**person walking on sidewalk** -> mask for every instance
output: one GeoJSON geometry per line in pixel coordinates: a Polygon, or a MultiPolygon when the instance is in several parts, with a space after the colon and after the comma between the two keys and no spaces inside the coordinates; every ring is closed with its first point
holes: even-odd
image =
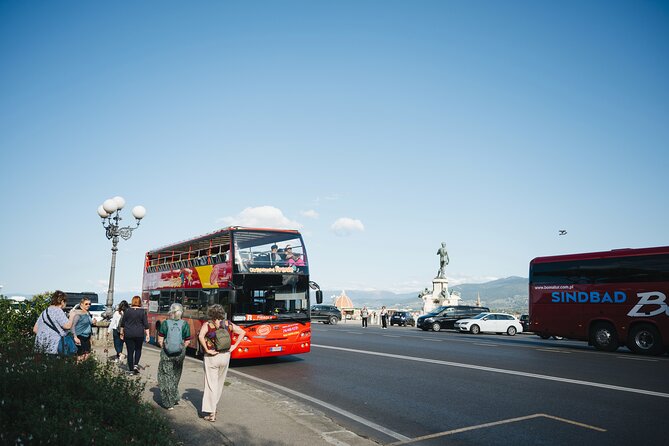
{"type": "Polygon", "coordinates": [[[123,347],[123,342],[120,337],[119,324],[124,312],[129,306],[126,300],[122,300],[119,304],[114,312],[108,327],[108,335],[111,334],[113,338],[113,342],[116,353],[116,357],[114,358],[114,362],[118,362],[121,358],[123,347]]]}
{"type": "Polygon", "coordinates": [[[141,306],[141,300],[139,296],[134,296],[131,301],[131,307],[126,310],[123,315],[119,324],[120,330],[120,337],[126,343],[127,355],[128,373],[138,375],[139,373],[139,362],[141,357],[143,342],[149,342],[149,326],[146,312],[141,306]]]}
{"type": "Polygon", "coordinates": [[[169,319],[162,322],[158,332],[158,343],[161,348],[157,377],[160,390],[163,407],[169,410],[173,409],[173,406],[178,404],[179,398],[178,387],[182,373],[187,343],[191,336],[189,325],[181,319],[183,314],[183,306],[178,303],[173,303],[168,313],[169,319]]]}
{"type": "Polygon", "coordinates": [[[380,313],[382,328],[383,329],[387,329],[387,324],[388,312],[385,306],[382,306],[380,313]]]}
{"type": "Polygon", "coordinates": [[[368,326],[368,322],[369,312],[366,306],[364,306],[361,311],[362,327],[365,328],[368,326]]]}
{"type": "Polygon", "coordinates": [[[227,320],[227,315],[222,305],[215,304],[208,307],[208,322],[202,325],[198,338],[201,345],[204,350],[204,392],[202,404],[202,413],[209,413],[203,419],[213,422],[216,420],[217,407],[224,385],[230,359],[230,351],[236,349],[245,336],[245,330],[227,320]],[[231,334],[237,334],[236,342],[231,345],[231,334]]]}

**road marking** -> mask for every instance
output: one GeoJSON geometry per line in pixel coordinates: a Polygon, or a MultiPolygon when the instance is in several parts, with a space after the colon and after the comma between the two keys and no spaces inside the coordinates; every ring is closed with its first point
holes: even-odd
{"type": "Polygon", "coordinates": [[[375,423],[331,404],[302,393],[266,380],[261,379],[236,370],[228,369],[228,373],[232,373],[248,379],[257,381],[267,386],[275,388],[285,393],[291,394],[332,411],[353,420],[370,428],[374,429],[400,441],[405,441],[410,440],[410,438],[375,423]]]}
{"type": "Polygon", "coordinates": [[[472,344],[482,346],[491,346],[495,347],[500,345],[499,344],[487,343],[479,343],[475,342],[472,344]]]}
{"type": "Polygon", "coordinates": [[[387,337],[398,338],[402,336],[398,335],[383,335],[382,336],[387,337]]]}
{"type": "Polygon", "coordinates": [[[422,340],[434,342],[444,342],[443,340],[439,339],[422,338],[422,340]]]}
{"type": "Polygon", "coordinates": [[[546,414],[535,414],[531,415],[493,422],[462,428],[452,430],[418,437],[409,440],[392,443],[386,446],[393,446],[406,445],[420,441],[433,439],[449,435],[490,427],[517,422],[524,421],[536,418],[547,418],[559,421],[564,423],[571,424],[588,429],[591,429],[600,432],[606,432],[606,430],[598,427],[546,414]]]}
{"type": "Polygon", "coordinates": [[[545,380],[612,390],[641,394],[665,398],[669,398],[669,393],[659,392],[593,382],[532,373],[469,364],[415,357],[354,349],[322,345],[312,343],[312,347],[330,349],[391,358],[418,362],[422,362],[481,371],[519,376],[545,380]]]}
{"type": "Polygon", "coordinates": [[[616,357],[620,359],[632,360],[636,361],[649,362],[659,362],[659,360],[657,359],[642,358],[630,356],[617,355],[616,357]]]}
{"type": "Polygon", "coordinates": [[[535,348],[535,350],[540,351],[556,353],[571,354],[571,352],[557,349],[545,348],[535,348]]]}

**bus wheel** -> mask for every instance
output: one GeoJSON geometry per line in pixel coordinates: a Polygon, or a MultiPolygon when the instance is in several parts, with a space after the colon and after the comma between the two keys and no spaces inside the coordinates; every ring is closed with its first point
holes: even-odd
{"type": "Polygon", "coordinates": [[[479,334],[480,332],[480,327],[477,325],[472,325],[470,328],[470,332],[473,334],[479,334]]]}
{"type": "Polygon", "coordinates": [[[648,324],[641,324],[636,326],[631,330],[630,337],[630,341],[628,347],[635,353],[639,354],[656,356],[662,354],[663,350],[663,346],[661,336],[657,329],[653,326],[648,324]]]}
{"type": "Polygon", "coordinates": [[[510,336],[514,336],[516,334],[517,330],[514,326],[509,326],[507,330],[507,334],[510,336]]]}
{"type": "Polygon", "coordinates": [[[591,344],[598,350],[612,352],[618,349],[619,343],[616,331],[610,323],[598,323],[591,329],[590,340],[591,344]]]}

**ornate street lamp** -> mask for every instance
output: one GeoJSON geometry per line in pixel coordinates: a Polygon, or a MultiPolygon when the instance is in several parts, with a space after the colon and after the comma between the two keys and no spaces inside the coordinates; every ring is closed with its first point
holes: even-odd
{"type": "Polygon", "coordinates": [[[120,227],[121,218],[120,213],[121,209],[125,206],[125,200],[119,196],[105,200],[103,204],[98,207],[97,211],[102,220],[102,224],[106,231],[106,237],[112,241],[112,255],[110,275],[105,312],[103,317],[110,319],[113,313],[112,307],[113,301],[116,254],[118,250],[117,246],[119,241],[119,236],[125,240],[130,239],[134,230],[138,228],[141,220],[146,215],[146,209],[142,206],[135,206],[132,210],[132,214],[136,220],[136,226],[132,227],[128,226],[124,227],[120,227]]]}

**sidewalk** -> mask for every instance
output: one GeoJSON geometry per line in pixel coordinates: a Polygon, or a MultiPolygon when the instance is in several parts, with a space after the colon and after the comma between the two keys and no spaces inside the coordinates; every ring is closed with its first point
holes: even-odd
{"type": "MultiPolygon", "coordinates": [[[[201,361],[187,355],[179,387],[182,397],[181,403],[169,412],[160,406],[160,392],[157,381],[159,351],[157,347],[145,343],[140,364],[143,368],[139,378],[147,382],[144,393],[144,399],[162,411],[170,422],[182,446],[200,446],[209,444],[236,445],[256,445],[289,446],[302,445],[379,446],[375,442],[358,436],[335,423],[323,413],[305,403],[255,385],[228,373],[225,388],[218,406],[217,420],[213,424],[198,417],[201,405],[203,380],[203,367],[201,361]]],[[[101,361],[114,353],[112,345],[106,346],[104,341],[97,341],[92,349],[101,361]]],[[[124,371],[126,366],[122,363],[121,367],[124,371]]]]}

